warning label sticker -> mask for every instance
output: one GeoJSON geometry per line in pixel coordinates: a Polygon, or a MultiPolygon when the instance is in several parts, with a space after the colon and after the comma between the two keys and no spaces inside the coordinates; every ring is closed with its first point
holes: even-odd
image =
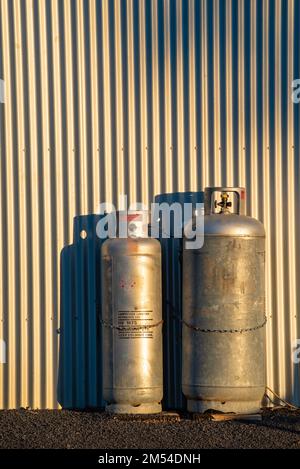
{"type": "Polygon", "coordinates": [[[118,313],[117,323],[118,327],[118,337],[121,339],[129,339],[140,338],[153,339],[153,328],[148,328],[153,322],[153,310],[119,310],[118,313]]]}

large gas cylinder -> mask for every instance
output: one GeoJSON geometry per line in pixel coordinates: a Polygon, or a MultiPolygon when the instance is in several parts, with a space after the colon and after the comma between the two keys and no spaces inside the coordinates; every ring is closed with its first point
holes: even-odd
{"type": "Polygon", "coordinates": [[[113,413],[140,414],[161,412],[161,402],[163,395],[162,351],[162,305],[161,282],[161,252],[160,243],[156,240],[148,237],[147,217],[145,218],[145,212],[131,212],[127,215],[118,214],[117,219],[128,223],[128,237],[107,239],[102,246],[102,297],[103,365],[103,389],[104,399],[107,403],[106,410],[113,413]]]}
{"type": "Polygon", "coordinates": [[[183,367],[182,375],[183,392],[187,399],[188,410],[192,412],[202,412],[211,409],[227,412],[238,412],[251,413],[259,410],[265,389],[265,270],[265,233],[263,225],[255,219],[245,215],[245,188],[214,187],[205,189],[204,243],[201,248],[187,249],[185,240],[183,251],[183,367]]]}

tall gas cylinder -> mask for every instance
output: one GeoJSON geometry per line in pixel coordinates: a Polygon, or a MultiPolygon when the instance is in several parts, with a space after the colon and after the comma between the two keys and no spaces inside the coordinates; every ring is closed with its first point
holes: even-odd
{"type": "Polygon", "coordinates": [[[102,305],[103,357],[103,389],[104,399],[107,403],[106,410],[113,413],[140,414],[161,412],[161,402],[163,394],[162,349],[162,304],[161,281],[161,252],[160,243],[156,240],[148,237],[148,219],[147,212],[141,211],[131,212],[127,214],[118,213],[117,220],[119,225],[126,222],[128,226],[127,237],[119,237],[108,239],[103,243],[101,251],[102,263],[102,305]]]}
{"type": "Polygon", "coordinates": [[[183,368],[182,376],[183,392],[187,399],[188,410],[192,412],[202,412],[211,409],[227,412],[246,413],[257,412],[260,408],[265,389],[265,235],[264,226],[255,219],[245,215],[245,189],[237,187],[213,187],[205,189],[204,242],[202,248],[188,248],[185,239],[183,251],[183,368]]]}

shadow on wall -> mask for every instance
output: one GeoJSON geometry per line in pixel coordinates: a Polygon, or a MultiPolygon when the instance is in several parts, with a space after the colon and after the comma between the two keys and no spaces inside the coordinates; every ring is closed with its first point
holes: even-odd
{"type": "MultiPolygon", "coordinates": [[[[74,217],[74,235],[73,244],[65,247],[61,253],[61,309],[59,365],[57,397],[58,401],[63,408],[71,409],[100,408],[104,407],[104,402],[102,398],[102,366],[101,319],[101,247],[102,241],[96,236],[96,226],[102,215],[88,215],[74,217]]],[[[162,248],[162,274],[164,334],[163,338],[164,356],[164,388],[163,409],[185,409],[186,403],[182,394],[181,377],[181,263],[182,239],[174,237],[174,231],[171,223],[170,238],[162,238],[162,230],[160,226],[160,240],[162,248]]],[[[189,202],[194,203],[203,203],[203,192],[175,192],[177,193],[162,194],[155,196],[155,202],[171,205],[175,202],[182,204],[189,202]]],[[[184,215],[181,222],[184,223],[184,215]]]]}
{"type": "MultiPolygon", "coordinates": [[[[164,392],[163,405],[163,409],[171,409],[186,410],[186,400],[182,393],[181,365],[182,349],[181,351],[182,335],[182,328],[180,320],[182,317],[182,278],[181,269],[182,247],[182,239],[174,237],[173,223],[171,218],[170,238],[162,238],[162,228],[160,225],[160,239],[162,250],[162,285],[164,332],[163,341],[164,392]]],[[[155,195],[155,202],[160,204],[165,203],[171,205],[178,202],[183,208],[183,203],[192,203],[194,207],[196,203],[204,203],[204,192],[179,192],[155,195]]],[[[182,226],[188,221],[184,219],[184,213],[182,208],[182,226]]]]}
{"type": "Polygon", "coordinates": [[[74,227],[73,244],[64,247],[61,253],[61,286],[60,341],[57,399],[63,408],[81,409],[91,407],[98,408],[103,406],[102,396],[101,329],[100,321],[101,285],[101,241],[96,235],[96,226],[102,215],[87,215],[74,217],[74,227]]]}
{"type": "Polygon", "coordinates": [[[300,397],[299,399],[300,391],[300,363],[296,364],[295,362],[294,366],[293,385],[291,400],[293,403],[295,405],[299,407],[300,405],[300,397]]]}

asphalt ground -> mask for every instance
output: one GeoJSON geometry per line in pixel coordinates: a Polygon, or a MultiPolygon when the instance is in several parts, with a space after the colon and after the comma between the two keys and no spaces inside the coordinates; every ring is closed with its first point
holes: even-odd
{"type": "Polygon", "coordinates": [[[234,420],[221,422],[211,421],[207,415],[199,416],[195,419],[191,415],[183,414],[179,417],[169,416],[119,417],[107,415],[103,412],[58,410],[27,410],[0,410],[0,448],[80,448],[109,449],[116,448],[165,449],[240,448],[300,448],[300,411],[291,411],[284,409],[264,411],[262,421],[252,422],[234,420]]]}

